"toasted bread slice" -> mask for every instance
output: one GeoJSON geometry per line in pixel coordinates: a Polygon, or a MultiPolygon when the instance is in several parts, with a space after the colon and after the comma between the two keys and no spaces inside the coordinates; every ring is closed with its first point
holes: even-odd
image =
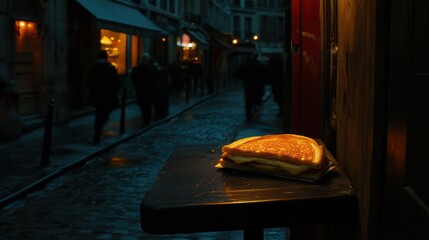
{"type": "Polygon", "coordinates": [[[253,164],[264,165],[268,168],[279,168],[284,170],[293,175],[297,175],[306,172],[318,170],[325,166],[325,156],[324,149],[313,139],[305,136],[292,134],[273,134],[275,135],[270,135],[244,138],[223,146],[222,151],[223,152],[222,157],[225,160],[230,160],[238,164],[249,163],[253,164]]]}

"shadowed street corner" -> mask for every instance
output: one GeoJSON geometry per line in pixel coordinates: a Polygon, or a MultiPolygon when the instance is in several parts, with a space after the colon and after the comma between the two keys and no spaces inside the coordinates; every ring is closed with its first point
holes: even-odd
{"type": "MultiPolygon", "coordinates": [[[[246,123],[245,118],[242,88],[238,87],[203,98],[193,99],[189,105],[178,103],[169,118],[163,119],[145,128],[139,127],[140,112],[132,103],[127,106],[126,134],[118,135],[119,110],[114,111],[100,143],[96,145],[92,145],[92,116],[86,116],[73,122],[66,126],[54,128],[51,164],[43,169],[39,166],[37,160],[40,153],[40,146],[36,139],[41,137],[41,132],[36,131],[18,141],[9,148],[1,147],[5,149],[21,163],[13,171],[12,166],[2,182],[9,185],[2,185],[3,207],[0,217],[0,233],[7,239],[25,238],[44,239],[48,237],[71,236],[79,238],[89,234],[95,238],[144,239],[242,239],[242,231],[213,232],[189,234],[153,235],[144,233],[140,228],[139,204],[175,145],[200,143],[215,144],[222,144],[243,136],[276,133],[282,131],[276,114],[277,110],[270,91],[266,91],[262,108],[258,111],[252,121],[246,123]],[[19,156],[27,155],[33,150],[34,159],[20,159],[19,156]],[[20,150],[27,149],[26,155],[20,150]],[[29,223],[32,227],[26,228],[29,223]]],[[[289,231],[285,228],[278,229],[266,229],[265,234],[270,239],[285,239],[289,231]]]]}

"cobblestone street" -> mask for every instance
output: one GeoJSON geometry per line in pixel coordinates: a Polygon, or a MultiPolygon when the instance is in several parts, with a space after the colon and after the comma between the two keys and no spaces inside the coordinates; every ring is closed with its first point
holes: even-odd
{"type": "MultiPolygon", "coordinates": [[[[197,233],[191,234],[163,235],[153,235],[143,232],[140,227],[139,204],[150,187],[162,166],[175,146],[186,144],[201,144],[222,145],[244,135],[258,134],[261,128],[257,122],[272,123],[272,125],[262,127],[264,131],[276,133],[281,131],[277,116],[277,107],[269,96],[264,107],[253,122],[244,122],[244,113],[243,92],[240,88],[213,97],[168,122],[155,127],[99,156],[85,165],[57,179],[38,192],[34,192],[25,198],[10,205],[0,211],[0,239],[7,239],[175,239],[179,240],[194,239],[242,239],[242,231],[197,233]],[[252,126],[258,126],[256,130],[252,130],[252,126]]],[[[265,239],[287,239],[288,229],[265,229],[265,239]]]]}

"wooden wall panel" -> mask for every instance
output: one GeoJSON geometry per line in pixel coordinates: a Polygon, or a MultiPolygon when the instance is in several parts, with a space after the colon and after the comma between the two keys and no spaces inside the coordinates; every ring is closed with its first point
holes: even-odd
{"type": "Polygon", "coordinates": [[[363,238],[367,235],[367,227],[370,204],[371,171],[373,151],[375,76],[375,62],[374,58],[375,44],[375,1],[344,0],[338,2],[338,55],[337,88],[337,159],[343,166],[358,194],[363,238]]]}

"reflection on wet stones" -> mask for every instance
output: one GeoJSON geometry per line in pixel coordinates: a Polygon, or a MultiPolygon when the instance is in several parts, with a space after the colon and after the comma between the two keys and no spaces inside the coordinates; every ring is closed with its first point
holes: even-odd
{"type": "Polygon", "coordinates": [[[129,161],[129,159],[123,157],[117,156],[112,156],[106,163],[111,166],[122,166],[126,165],[129,161]]]}

